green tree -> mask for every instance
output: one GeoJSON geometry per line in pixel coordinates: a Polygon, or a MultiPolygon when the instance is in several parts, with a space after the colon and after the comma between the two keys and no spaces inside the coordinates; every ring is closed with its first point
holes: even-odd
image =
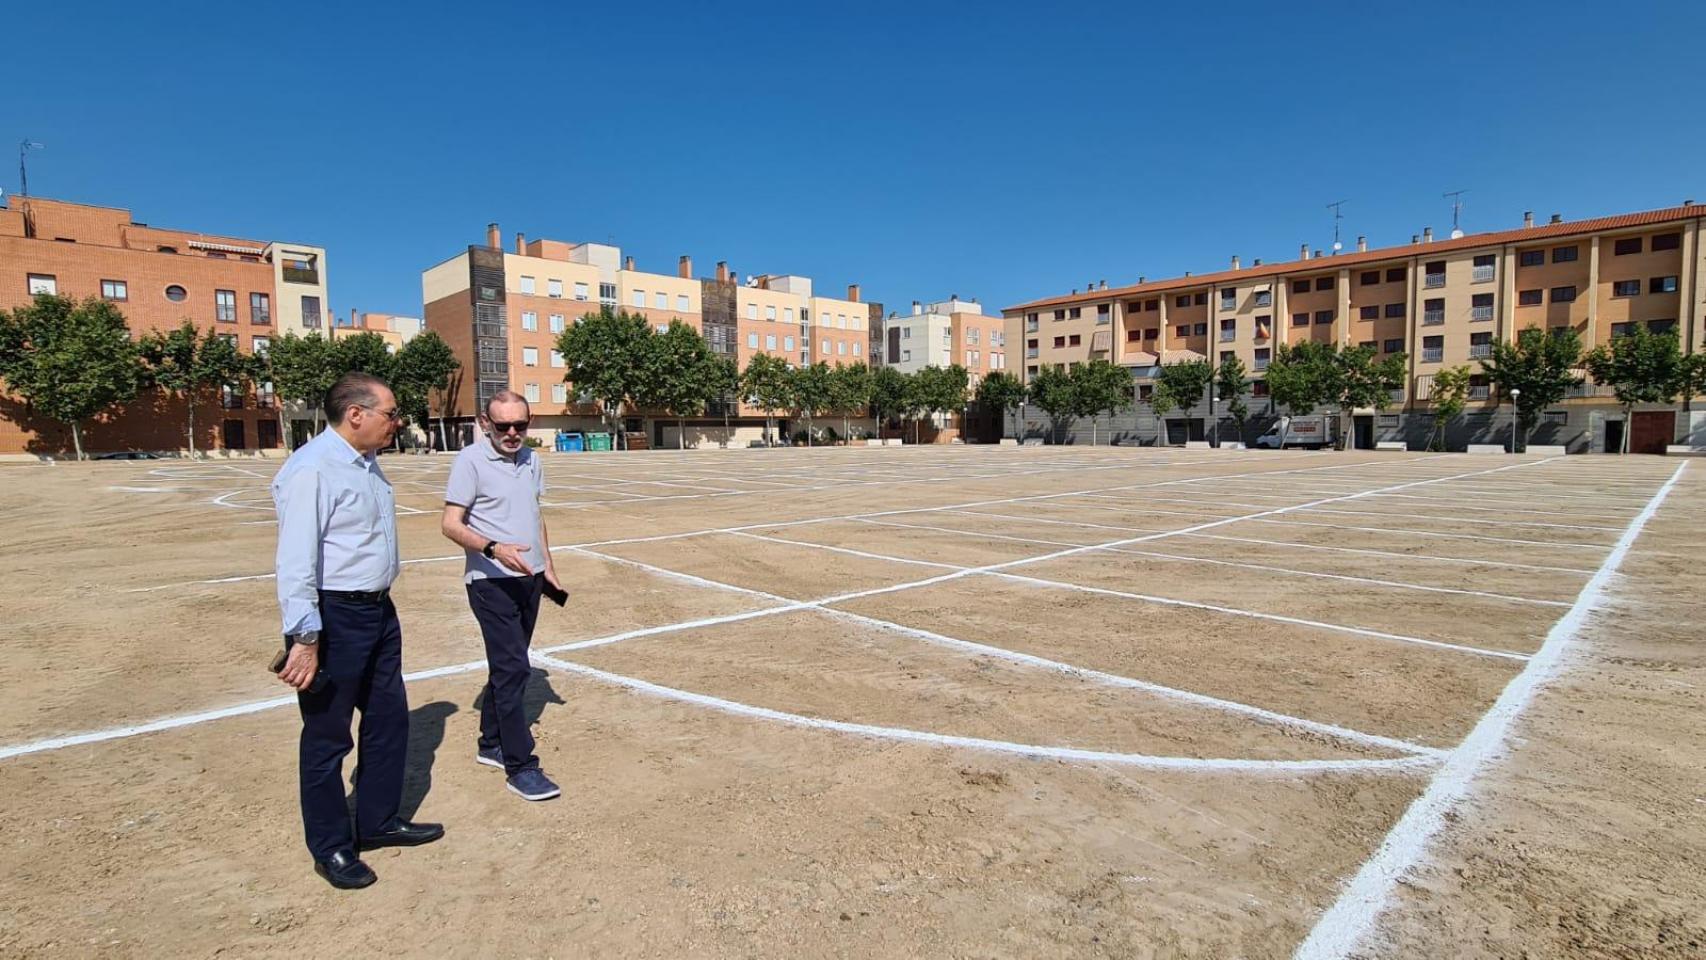
{"type": "Polygon", "coordinates": [[[76,459],[83,459],[82,424],[103,411],[135,398],[139,384],[137,352],[123,314],[110,302],[93,297],[80,302],[59,296],[39,295],[32,302],[9,313],[0,309],[0,376],[6,391],[22,398],[28,411],[65,424],[70,430],[76,459]]]}
{"type": "Polygon", "coordinates": [[[138,343],[138,352],[143,362],[143,382],[182,399],[187,409],[186,436],[190,458],[198,457],[195,435],[196,409],[224,388],[239,389],[252,367],[238,352],[234,336],[223,335],[211,329],[200,335],[192,322],[186,320],[177,328],[168,332],[151,332],[138,343]]]}
{"type": "Polygon", "coordinates": [[[597,402],[613,436],[619,444],[624,443],[619,421],[625,405],[634,404],[634,396],[645,389],[650,338],[657,336],[644,316],[606,308],[596,313],[589,314],[566,329],[557,339],[556,347],[565,362],[565,379],[581,394],[597,402]]]}
{"type": "Polygon", "coordinates": [[[1092,446],[1098,442],[1097,420],[1104,412],[1111,418],[1114,414],[1129,407],[1134,401],[1132,376],[1125,368],[1105,360],[1097,359],[1077,366],[1070,373],[1075,401],[1075,415],[1092,417],[1092,446]]]}
{"type": "Polygon", "coordinates": [[[671,321],[665,332],[648,338],[644,377],[636,398],[638,406],[644,409],[654,409],[674,417],[678,426],[678,449],[685,449],[685,418],[699,416],[716,396],[718,388],[713,367],[716,359],[701,334],[688,324],[677,319],[671,321]]]}
{"type": "Polygon", "coordinates": [[[726,447],[732,434],[730,418],[741,397],[741,373],[734,355],[720,354],[714,356],[707,370],[707,391],[722,412],[725,430],[722,445],[726,447]]]}
{"type": "Polygon", "coordinates": [[[1205,399],[1205,393],[1216,375],[1214,369],[1205,359],[1162,366],[1161,370],[1153,391],[1152,404],[1160,415],[1176,407],[1188,418],[1195,404],[1205,399]]]}
{"type": "Polygon", "coordinates": [[[1247,370],[1242,360],[1233,353],[1223,357],[1215,376],[1215,389],[1220,398],[1227,403],[1228,413],[1235,425],[1238,442],[1244,442],[1245,427],[1249,414],[1249,409],[1244,397],[1249,384],[1247,370]]]}
{"type": "Polygon", "coordinates": [[[976,401],[983,410],[996,412],[1001,418],[1003,436],[1006,432],[1006,421],[1010,412],[1017,409],[1024,401],[1026,396],[1026,386],[1014,375],[1004,370],[997,370],[980,380],[976,392],[976,401]]]}
{"type": "Polygon", "coordinates": [[[1671,404],[1688,388],[1693,363],[1682,354],[1676,332],[1651,333],[1641,324],[1633,324],[1629,333],[1613,337],[1609,343],[1600,345],[1588,354],[1585,361],[1587,369],[1597,383],[1610,387],[1624,410],[1623,452],[1627,454],[1630,440],[1633,407],[1637,404],[1671,404]]]}
{"type": "Polygon", "coordinates": [[[355,372],[370,374],[390,383],[394,376],[395,358],[385,340],[372,330],[336,335],[330,342],[330,351],[333,381],[348,373],[355,372]]]}
{"type": "Polygon", "coordinates": [[[913,429],[913,442],[918,444],[920,436],[920,422],[931,408],[934,397],[934,375],[928,372],[934,368],[925,367],[916,372],[903,375],[903,387],[900,399],[900,412],[903,422],[911,422],[913,429]]]}
{"type": "Polygon", "coordinates": [[[301,403],[308,410],[317,433],[320,427],[322,400],[336,378],[330,351],[330,344],[317,330],[302,338],[288,330],[283,336],[273,340],[261,361],[263,369],[259,378],[273,382],[275,396],[279,399],[278,413],[282,437],[289,438],[284,407],[286,402],[301,403]]]}
{"type": "Polygon", "coordinates": [[[435,397],[439,412],[439,442],[441,448],[448,449],[444,425],[444,412],[453,375],[461,367],[451,348],[435,331],[424,331],[403,346],[395,356],[392,384],[400,405],[411,418],[426,428],[435,397]]]}
{"type": "Polygon", "coordinates": [[[1466,407],[1471,375],[1470,367],[1466,364],[1441,369],[1434,375],[1429,398],[1432,404],[1434,417],[1434,430],[1429,443],[1429,450],[1444,452],[1447,447],[1449,429],[1466,407]]]}
{"type": "Polygon", "coordinates": [[[1509,396],[1513,390],[1519,391],[1516,401],[1519,436],[1512,439],[1512,451],[1518,450],[1518,437],[1526,448],[1526,440],[1543,411],[1566,398],[1571,388],[1582,382],[1576,368],[1582,361],[1582,345],[1574,328],[1545,331],[1531,325],[1518,333],[1515,343],[1497,342],[1492,345],[1491,356],[1480,361],[1481,367],[1500,395],[1509,396]]]}
{"type": "Polygon", "coordinates": [[[789,366],[782,358],[773,355],[760,353],[750,358],[741,379],[743,392],[752,404],[766,413],[765,440],[770,443],[775,432],[775,410],[791,407],[791,378],[789,366]]]}
{"type": "Polygon", "coordinates": [[[883,422],[902,416],[906,405],[906,396],[909,389],[909,377],[892,366],[883,366],[874,370],[871,377],[870,403],[872,414],[878,421],[879,436],[883,422]]]}
{"type": "MultiPolygon", "coordinates": [[[[956,364],[946,367],[925,367],[914,375],[914,389],[917,403],[908,405],[915,410],[918,421],[935,414],[959,413],[963,425],[963,416],[970,389],[969,372],[962,366],[956,364]]],[[[919,441],[918,426],[915,422],[914,440],[919,441]]]]}
{"type": "MultiPolygon", "coordinates": [[[[1265,379],[1268,384],[1271,401],[1276,408],[1283,408],[1289,417],[1309,414],[1331,397],[1331,350],[1327,344],[1307,340],[1294,344],[1280,344],[1271,363],[1265,371],[1265,379]]],[[[1281,445],[1283,449],[1288,429],[1282,429],[1281,445]]]]}
{"type": "Polygon", "coordinates": [[[1077,416],[1079,406],[1076,394],[1076,385],[1068,373],[1055,367],[1044,365],[1031,377],[1028,390],[1029,400],[1050,417],[1050,432],[1055,442],[1059,444],[1062,431],[1070,429],[1077,416]]]}
{"type": "Polygon", "coordinates": [[[1360,408],[1386,409],[1392,402],[1392,392],[1403,387],[1406,376],[1406,358],[1404,353],[1395,353],[1378,360],[1375,348],[1368,346],[1349,346],[1340,351],[1336,344],[1326,344],[1324,355],[1327,361],[1325,378],[1328,399],[1338,406],[1339,426],[1338,448],[1343,449],[1349,436],[1351,411],[1360,408]]]}
{"type": "Polygon", "coordinates": [[[814,445],[814,418],[829,408],[831,403],[831,369],[825,360],[813,364],[794,368],[789,371],[789,405],[806,420],[807,446],[814,445]]]}
{"type": "Polygon", "coordinates": [[[870,403],[871,383],[871,371],[862,362],[836,366],[832,370],[829,385],[829,409],[843,416],[843,439],[852,440],[850,419],[865,410],[870,403]]]}

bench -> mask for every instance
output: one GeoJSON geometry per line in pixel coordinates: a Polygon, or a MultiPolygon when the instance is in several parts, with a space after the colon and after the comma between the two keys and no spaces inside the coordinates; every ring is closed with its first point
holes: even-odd
{"type": "Polygon", "coordinates": [[[1184,447],[1189,450],[1207,450],[1212,448],[1207,441],[1193,441],[1187,440],[1184,447]]]}
{"type": "Polygon", "coordinates": [[[1551,456],[1563,456],[1567,455],[1567,447],[1563,445],[1527,445],[1524,452],[1528,454],[1551,456]]]}
{"type": "Polygon", "coordinates": [[[1507,452],[1505,446],[1501,444],[1468,444],[1466,452],[1470,454],[1503,454],[1507,452]]]}
{"type": "Polygon", "coordinates": [[[1706,456],[1706,446],[1700,446],[1681,444],[1673,444],[1666,447],[1666,456],[1706,456]]]}
{"type": "Polygon", "coordinates": [[[1377,442],[1374,449],[1378,452],[1380,451],[1399,452],[1407,452],[1408,448],[1406,443],[1401,441],[1382,441],[1377,442]]]}
{"type": "Polygon", "coordinates": [[[999,440],[999,445],[1004,446],[1015,446],[1019,445],[1019,441],[1015,438],[1010,438],[1004,437],[999,440]]]}
{"type": "Polygon", "coordinates": [[[1037,446],[1043,446],[1045,441],[1041,438],[1027,438],[1023,441],[1023,445],[1028,447],[1037,446]]]}

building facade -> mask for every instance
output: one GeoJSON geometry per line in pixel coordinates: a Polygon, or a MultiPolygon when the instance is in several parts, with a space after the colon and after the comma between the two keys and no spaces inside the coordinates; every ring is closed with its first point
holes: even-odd
{"type": "MultiPolygon", "coordinates": [[[[518,233],[509,252],[502,249],[497,224],[488,225],[486,241],[422,272],[424,325],[445,339],[462,363],[442,412],[462,443],[472,439],[474,418],[490,396],[507,387],[523,394],[534,407],[533,435],[546,442],[559,430],[598,431],[606,427],[595,404],[581,399],[565,379],[565,361],[555,348],[557,339],[577,319],[605,308],[642,315],[661,332],[677,319],[701,333],[714,353],[733,358],[742,370],[755,354],[779,355],[791,365],[863,363],[869,359],[872,310],[882,306],[863,303],[856,283],[842,299],[816,295],[811,278],[792,275],[755,275],[743,281],[721,261],[713,277],[695,278],[691,257],[681,256],[673,275],[642,271],[614,245],[527,239],[518,233]]],[[[721,442],[744,443],[761,435],[765,413],[737,400],[726,412],[720,406],[686,422],[686,446],[721,442]]],[[[650,443],[673,447],[678,441],[674,419],[654,419],[650,443]]],[[[627,416],[624,429],[638,433],[650,417],[627,416]]]]}
{"type": "MultiPolygon", "coordinates": [[[[1361,237],[1352,252],[1325,256],[1304,246],[1294,261],[1243,267],[1235,256],[1229,270],[1107,289],[1105,282],[1092,289],[1017,305],[1004,311],[1008,338],[1023,345],[1023,376],[1027,380],[1045,365],[1065,369],[1097,358],[1131,368],[1139,403],[1119,424],[1126,442],[1154,442],[1165,431],[1172,440],[1201,438],[1206,423],[1172,412],[1164,425],[1144,403],[1164,364],[1238,356],[1253,377],[1251,410],[1271,417],[1263,373],[1279,345],[1309,339],[1406,355],[1407,378],[1387,409],[1354,411],[1357,444],[1399,439],[1419,447],[1433,431],[1429,399],[1433,377],[1442,369],[1489,357],[1494,343],[1512,341],[1523,328],[1574,328],[1588,350],[1636,324],[1678,332],[1685,352],[1699,351],[1706,332],[1706,251],[1701,250],[1706,207],[1692,205],[1572,222],[1556,216],[1543,225],[1526,216],[1520,228],[1437,240],[1425,229],[1406,245],[1369,250],[1361,237]]],[[[1585,382],[1573,396],[1545,414],[1533,442],[1562,444],[1574,451],[1616,449],[1625,428],[1656,437],[1663,410],[1638,411],[1635,423],[1627,425],[1608,388],[1585,382]]],[[[1483,375],[1475,374],[1458,442],[1503,442],[1509,438],[1509,412],[1483,375]]],[[[1031,416],[1026,431],[1044,429],[1031,416]]]]}
{"type": "MultiPolygon", "coordinates": [[[[233,339],[241,352],[265,351],[273,337],[322,329],[329,315],[326,250],[310,245],[247,239],[153,226],[135,221],[128,210],[33,197],[13,198],[0,209],[0,308],[26,305],[37,292],[76,298],[99,297],[109,300],[125,315],[133,336],[176,328],[185,320],[233,339]]],[[[146,395],[87,426],[83,442],[88,453],[123,450],[178,451],[186,448],[187,411],[181,401],[146,395]]],[[[279,410],[269,387],[242,395],[233,393],[197,412],[198,450],[262,450],[282,447],[279,410]]],[[[30,417],[15,398],[0,397],[0,454],[63,455],[72,449],[69,431],[52,422],[30,417]]]]}

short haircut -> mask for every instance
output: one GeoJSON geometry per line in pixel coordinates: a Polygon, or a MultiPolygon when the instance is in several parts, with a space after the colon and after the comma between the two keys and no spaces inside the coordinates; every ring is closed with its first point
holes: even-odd
{"type": "Polygon", "coordinates": [[[329,423],[336,425],[341,424],[345,411],[351,406],[369,407],[377,402],[376,388],[389,388],[384,380],[371,374],[360,372],[350,372],[340,377],[324,395],[323,410],[329,423]]]}
{"type": "Polygon", "coordinates": [[[488,399],[484,409],[484,414],[488,421],[492,420],[492,408],[494,404],[503,403],[519,402],[527,407],[529,420],[531,416],[531,409],[530,404],[525,397],[509,389],[505,389],[498,392],[488,399]]]}

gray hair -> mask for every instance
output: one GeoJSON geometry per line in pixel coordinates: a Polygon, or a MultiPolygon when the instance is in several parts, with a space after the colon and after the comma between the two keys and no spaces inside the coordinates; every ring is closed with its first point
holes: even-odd
{"type": "Polygon", "coordinates": [[[524,396],[506,388],[498,392],[487,400],[484,410],[484,415],[488,421],[492,420],[492,408],[494,404],[503,403],[520,402],[527,407],[529,418],[531,417],[531,406],[524,396]]]}
{"type": "Polygon", "coordinates": [[[341,424],[346,410],[352,406],[372,407],[378,400],[376,388],[390,389],[384,380],[374,375],[362,372],[349,372],[339,378],[326,393],[323,402],[323,410],[329,423],[336,425],[341,424]]]}

